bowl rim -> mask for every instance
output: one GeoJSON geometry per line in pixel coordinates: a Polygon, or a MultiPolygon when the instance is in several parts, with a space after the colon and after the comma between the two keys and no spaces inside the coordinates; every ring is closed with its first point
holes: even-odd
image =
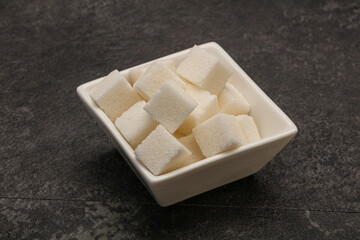
{"type": "MultiPolygon", "coordinates": [[[[202,47],[214,47],[225,57],[236,71],[238,71],[257,93],[261,95],[280,116],[284,119],[287,124],[287,130],[281,132],[272,136],[263,138],[258,141],[244,145],[234,149],[209,157],[176,170],[157,176],[152,174],[135,156],[134,151],[117,129],[115,125],[95,103],[91,98],[88,92],[90,88],[100,82],[104,77],[99,78],[85,83],[78,86],[76,90],[79,97],[83,103],[88,109],[106,129],[111,134],[113,138],[128,158],[133,166],[144,181],[149,185],[173,179],[189,172],[199,170],[203,167],[208,165],[217,164],[223,160],[231,156],[256,149],[260,147],[296,134],[298,130],[296,126],[292,121],[260,88],[231,57],[220,45],[215,42],[208,42],[197,46],[202,47]]],[[[156,61],[169,60],[188,53],[191,48],[183,50],[160,58],[158,58],[139,65],[122,70],[120,73],[126,75],[131,70],[147,66],[156,61]]]]}

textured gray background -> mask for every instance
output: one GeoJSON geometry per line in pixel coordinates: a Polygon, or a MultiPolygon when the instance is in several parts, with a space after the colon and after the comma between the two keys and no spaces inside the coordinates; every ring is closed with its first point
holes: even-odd
{"type": "Polygon", "coordinates": [[[63,1],[30,1],[0,1],[0,239],[228,239],[241,238],[276,239],[359,239],[360,205],[360,157],[359,152],[360,132],[360,1],[350,1],[294,1],[157,1],[63,1]],[[116,68],[120,70],[208,41],[217,41],[298,126],[299,132],[295,139],[262,170],[254,175],[166,208],[157,205],[82,105],[75,92],[76,86],[104,75],[116,68]]]}

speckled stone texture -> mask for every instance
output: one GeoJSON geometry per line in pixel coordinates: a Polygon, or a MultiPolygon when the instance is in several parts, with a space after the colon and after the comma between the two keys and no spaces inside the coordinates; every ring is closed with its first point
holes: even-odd
{"type": "Polygon", "coordinates": [[[150,1],[63,1],[30,1],[0,1],[0,239],[282,239],[359,239],[360,233],[360,105],[360,1],[211,1],[150,1]],[[167,208],[162,208],[157,205],[83,106],[74,91],[78,85],[105,75],[115,68],[121,70],[208,41],[217,41],[298,126],[300,133],[263,169],[254,175],[192,198],[167,208]]]}

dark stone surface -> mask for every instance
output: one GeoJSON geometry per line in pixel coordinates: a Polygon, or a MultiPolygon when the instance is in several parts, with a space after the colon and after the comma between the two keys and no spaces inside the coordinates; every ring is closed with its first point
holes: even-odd
{"type": "Polygon", "coordinates": [[[224,239],[245,238],[268,239],[357,239],[360,234],[360,150],[360,1],[305,1],[300,4],[295,1],[210,1],[205,4],[197,1],[83,1],[65,3],[49,1],[0,1],[0,207],[0,239],[149,239],[224,239]],[[162,208],[157,205],[82,105],[75,92],[78,85],[106,74],[116,68],[120,70],[208,41],[217,41],[298,126],[299,132],[295,139],[262,170],[254,175],[203,194],[167,208],[162,208]]]}
{"type": "Polygon", "coordinates": [[[138,203],[118,201],[114,202],[68,201],[59,200],[1,199],[0,204],[0,210],[6,213],[0,220],[6,223],[2,228],[3,232],[1,237],[5,239],[18,239],[22,238],[35,239],[125,239],[236,239],[240,238],[249,239],[319,239],[324,238],[343,239],[357,239],[359,232],[355,230],[358,224],[358,213],[329,212],[319,211],[304,211],[280,209],[249,208],[218,206],[177,204],[164,209],[153,203],[138,203]]]}

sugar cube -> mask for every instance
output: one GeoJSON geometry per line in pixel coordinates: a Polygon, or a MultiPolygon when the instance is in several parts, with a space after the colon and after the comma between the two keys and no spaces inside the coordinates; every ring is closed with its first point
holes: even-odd
{"type": "Polygon", "coordinates": [[[194,84],[207,90],[216,95],[220,93],[220,92],[224,87],[229,78],[232,74],[231,70],[221,63],[220,59],[214,55],[199,47],[195,45],[191,50],[187,57],[179,64],[176,71],[178,74],[194,84]]]}
{"type": "MultiPolygon", "coordinates": [[[[129,71],[129,79],[131,84],[134,85],[137,80],[145,73],[148,68],[149,67],[142,67],[138,68],[132,69],[129,71]]],[[[168,67],[168,69],[175,73],[176,69],[176,65],[174,60],[166,60],[162,62],[164,63],[164,65],[168,67]]]]}
{"type": "Polygon", "coordinates": [[[176,71],[176,62],[174,60],[170,59],[168,60],[161,61],[169,68],[167,69],[169,69],[173,72],[175,73],[176,71]]]}
{"type": "Polygon", "coordinates": [[[250,109],[250,105],[249,104],[242,94],[233,85],[229,83],[227,83],[222,91],[219,95],[218,98],[220,110],[220,112],[226,113],[234,115],[246,114],[248,113],[250,109]]]}
{"type": "Polygon", "coordinates": [[[134,85],[134,87],[147,102],[155,93],[161,86],[165,81],[171,80],[176,83],[181,87],[185,87],[185,83],[173,72],[162,62],[156,62],[146,70],[142,76],[138,80],[134,85]]]}
{"type": "Polygon", "coordinates": [[[195,108],[197,106],[197,102],[182,88],[175,83],[171,80],[167,80],[158,90],[144,107],[145,111],[146,111],[157,121],[161,124],[173,134],[176,130],[185,120],[195,108]]]}
{"type": "Polygon", "coordinates": [[[118,118],[117,118],[114,125],[118,128],[120,132],[125,138],[134,150],[146,137],[150,132],[154,130],[158,123],[142,108],[147,103],[143,100],[136,103],[126,111],[118,118]]]}
{"type": "Polygon", "coordinates": [[[209,157],[232,148],[240,146],[246,143],[246,139],[237,120],[235,116],[228,114],[222,113],[218,113],[218,114],[207,120],[193,129],[194,136],[204,156],[209,157]]]}
{"type": "Polygon", "coordinates": [[[190,83],[186,83],[184,90],[188,93],[197,101],[201,101],[208,97],[212,95],[210,92],[195,85],[190,83]]]}
{"type": "Polygon", "coordinates": [[[173,136],[162,126],[158,125],[145,139],[135,150],[135,154],[138,159],[155,175],[163,174],[174,170],[183,166],[183,160],[190,156],[191,152],[173,136]]]}
{"type": "Polygon", "coordinates": [[[114,70],[101,81],[98,85],[90,94],[92,98],[96,103],[105,113],[113,122],[125,111],[138,101],[142,100],[140,97],[124,77],[120,73],[118,70],[114,70]]]}
{"type": "Polygon", "coordinates": [[[139,78],[143,75],[147,68],[145,67],[141,68],[136,68],[129,71],[129,79],[132,85],[134,85],[139,78]]]}
{"type": "Polygon", "coordinates": [[[183,166],[185,166],[193,163],[203,159],[205,158],[202,153],[197,143],[193,134],[190,134],[190,135],[183,137],[179,138],[179,140],[187,149],[191,151],[192,155],[191,155],[183,161],[183,166]]]}
{"type": "Polygon", "coordinates": [[[240,115],[236,117],[246,138],[248,143],[254,142],[260,140],[261,138],[257,127],[253,118],[253,117],[246,115],[240,115]]]}
{"type": "Polygon", "coordinates": [[[209,92],[191,84],[186,84],[185,91],[191,95],[198,103],[198,105],[195,109],[186,119],[183,123],[178,129],[178,133],[179,132],[185,135],[188,135],[192,133],[192,129],[206,120],[213,116],[219,112],[218,101],[217,96],[209,94],[209,92]]]}

